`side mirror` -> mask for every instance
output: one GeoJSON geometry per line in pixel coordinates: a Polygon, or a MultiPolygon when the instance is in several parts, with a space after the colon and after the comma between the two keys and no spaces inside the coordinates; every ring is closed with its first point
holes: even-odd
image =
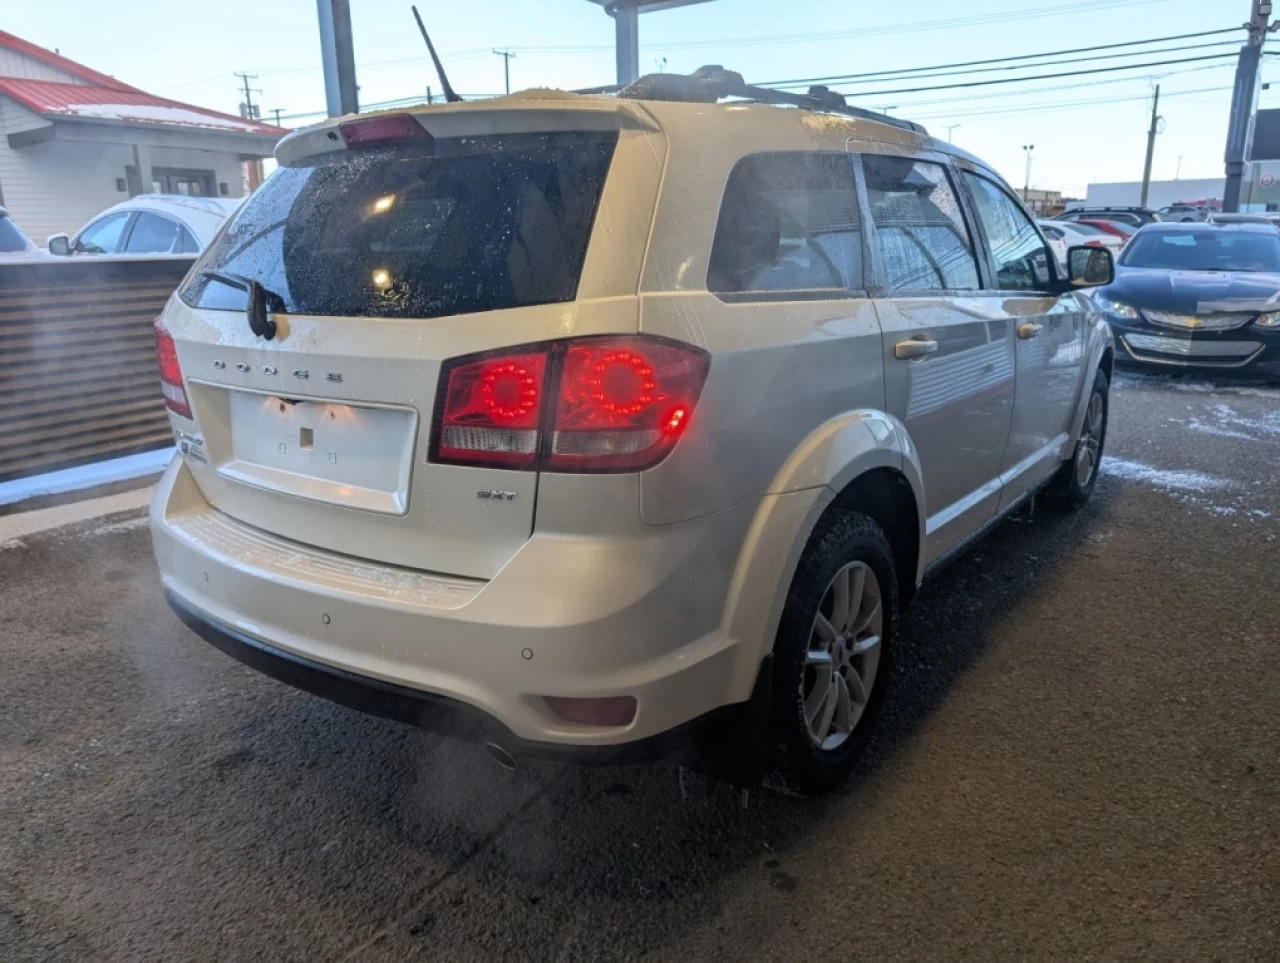
{"type": "Polygon", "coordinates": [[[1110,284],[1114,279],[1114,264],[1111,252],[1104,248],[1081,245],[1070,247],[1067,252],[1067,281],[1070,288],[1096,287],[1110,284]]]}
{"type": "Polygon", "coordinates": [[[57,256],[64,257],[72,255],[69,235],[62,233],[51,235],[48,239],[47,247],[50,254],[57,256]]]}

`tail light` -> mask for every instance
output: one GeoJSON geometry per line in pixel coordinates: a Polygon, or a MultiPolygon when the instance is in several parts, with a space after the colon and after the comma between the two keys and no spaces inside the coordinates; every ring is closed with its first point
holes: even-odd
{"type": "Polygon", "coordinates": [[[162,317],[157,317],[153,324],[162,391],[167,409],[185,418],[192,419],[192,413],[187,396],[173,338],[163,323],[162,317]]]}
{"type": "Polygon", "coordinates": [[[564,472],[619,472],[643,470],[662,461],[686,431],[709,369],[709,357],[697,348],[660,339],[642,336],[577,339],[452,360],[443,367],[433,435],[432,460],[436,462],[564,472]]]}

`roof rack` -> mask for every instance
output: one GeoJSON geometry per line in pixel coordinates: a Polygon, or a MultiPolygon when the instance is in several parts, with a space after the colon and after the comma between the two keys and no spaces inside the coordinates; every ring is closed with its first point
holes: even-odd
{"type": "Polygon", "coordinates": [[[581,94],[614,93],[621,98],[698,103],[714,103],[721,99],[731,97],[755,103],[792,106],[871,120],[927,135],[927,130],[920,124],[873,111],[848,105],[844,96],[824,86],[812,86],[803,94],[746,84],[741,74],[718,65],[704,65],[688,75],[668,73],[647,74],[627,86],[615,85],[577,90],[581,94]]]}

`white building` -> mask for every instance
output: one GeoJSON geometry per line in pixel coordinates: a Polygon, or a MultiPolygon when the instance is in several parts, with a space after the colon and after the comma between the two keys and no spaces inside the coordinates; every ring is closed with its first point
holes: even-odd
{"type": "Polygon", "coordinates": [[[35,243],[43,244],[51,233],[76,231],[100,211],[133,195],[155,192],[238,197],[245,192],[244,162],[269,157],[284,129],[154,96],[0,30],[0,202],[35,243]]]}
{"type": "MultiPolygon", "coordinates": [[[[1225,177],[1216,178],[1150,181],[1147,206],[1156,209],[1185,201],[1222,200],[1225,188],[1225,177]]],[[[1085,206],[1136,206],[1141,203],[1141,181],[1127,182],[1097,183],[1088,185],[1085,206]]]]}

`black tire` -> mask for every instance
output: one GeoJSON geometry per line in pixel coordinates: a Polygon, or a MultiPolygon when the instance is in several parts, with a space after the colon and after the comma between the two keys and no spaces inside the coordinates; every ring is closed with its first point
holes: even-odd
{"type": "Polygon", "coordinates": [[[1088,412],[1079,438],[1070,458],[1063,464],[1045,490],[1045,499],[1050,506],[1058,510],[1073,511],[1083,507],[1091,495],[1097,481],[1105,448],[1105,443],[1109,417],[1109,382],[1105,371],[1097,370],[1087,405],[1092,405],[1094,397],[1100,395],[1102,415],[1102,421],[1091,473],[1085,482],[1081,482],[1077,465],[1082,446],[1088,444],[1088,412]]]}
{"type": "Polygon", "coordinates": [[[813,535],[799,563],[784,608],[775,645],[775,669],[773,699],[773,730],[779,747],[778,768],[791,789],[813,796],[832,789],[849,775],[876,722],[890,682],[899,611],[899,589],[891,547],[881,527],[869,517],[855,512],[838,512],[823,521],[813,535]],[[844,742],[837,747],[824,751],[810,736],[804,702],[806,663],[815,620],[834,576],[853,562],[862,562],[874,573],[880,592],[881,624],[878,662],[864,709],[844,742]]]}

